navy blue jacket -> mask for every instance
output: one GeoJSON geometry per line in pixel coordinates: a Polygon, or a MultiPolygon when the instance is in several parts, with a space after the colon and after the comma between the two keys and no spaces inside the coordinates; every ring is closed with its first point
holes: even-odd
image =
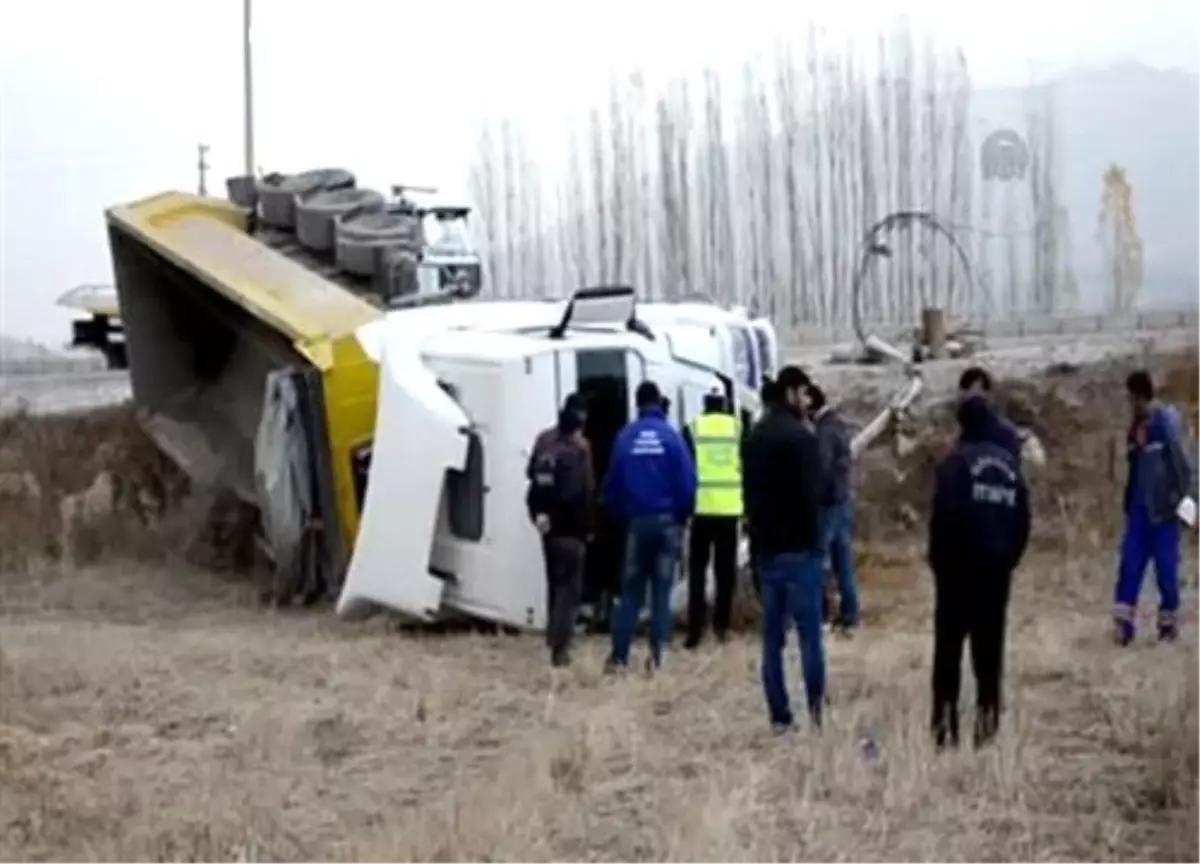
{"type": "Polygon", "coordinates": [[[1015,425],[1008,420],[994,405],[989,402],[985,404],[988,410],[988,416],[986,428],[983,433],[984,440],[990,441],[1008,452],[1016,461],[1019,467],[1021,459],[1022,439],[1015,425]]]}
{"type": "Polygon", "coordinates": [[[1010,452],[988,438],[992,428],[980,420],[980,428],[963,432],[963,437],[938,468],[929,532],[928,561],[935,574],[944,575],[984,571],[1007,572],[1017,568],[1029,540],[1031,517],[1028,490],[1018,464],[1010,452]]]}
{"type": "Polygon", "coordinates": [[[670,515],[682,524],[694,513],[697,482],[695,465],[679,432],[668,423],[662,410],[655,408],[642,411],[637,419],[625,426],[616,437],[604,486],[604,502],[611,515],[620,521],[655,515],[670,515]]]}

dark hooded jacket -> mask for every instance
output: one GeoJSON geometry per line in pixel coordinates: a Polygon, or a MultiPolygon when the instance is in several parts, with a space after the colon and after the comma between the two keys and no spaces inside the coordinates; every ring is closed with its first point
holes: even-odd
{"type": "Polygon", "coordinates": [[[998,408],[984,397],[976,395],[968,398],[980,400],[987,413],[986,420],[982,434],[984,439],[989,441],[1004,449],[1011,455],[1019,467],[1021,462],[1022,436],[1015,424],[1008,420],[998,408]]]}
{"type": "Polygon", "coordinates": [[[586,538],[591,533],[594,522],[595,485],[590,448],[586,440],[575,434],[582,426],[578,413],[566,408],[560,414],[557,425],[540,433],[532,449],[527,469],[528,489],[526,497],[526,506],[531,519],[544,514],[550,519],[549,536],[586,538]],[[540,475],[557,463],[561,468],[548,471],[554,477],[540,475]],[[557,487],[565,483],[566,489],[557,487]]]}
{"type": "Polygon", "coordinates": [[[958,415],[961,435],[954,448],[938,467],[929,531],[928,561],[935,574],[941,575],[988,571],[1011,571],[1020,563],[1029,539],[1031,517],[1027,487],[1014,455],[994,440],[993,412],[983,397],[971,396],[959,406],[958,415]]]}

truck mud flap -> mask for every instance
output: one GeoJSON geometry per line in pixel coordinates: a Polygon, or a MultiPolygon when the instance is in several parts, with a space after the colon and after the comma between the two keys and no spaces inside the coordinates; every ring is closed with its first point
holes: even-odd
{"type": "Polygon", "coordinates": [[[315,369],[287,368],[267,374],[262,416],[255,441],[255,481],[263,528],[275,567],[274,600],[285,603],[300,599],[307,604],[328,596],[335,596],[344,571],[345,554],[337,522],[320,375],[315,369]]]}

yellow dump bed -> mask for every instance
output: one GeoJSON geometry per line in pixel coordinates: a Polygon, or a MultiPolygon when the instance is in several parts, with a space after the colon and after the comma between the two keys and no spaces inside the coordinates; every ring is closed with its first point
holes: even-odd
{"type": "Polygon", "coordinates": [[[110,208],[106,214],[134,397],[152,437],[192,476],[228,486],[249,502],[254,502],[254,439],[262,414],[268,373],[283,368],[307,367],[320,377],[319,409],[324,416],[323,442],[316,442],[332,484],[335,516],[347,551],[357,529],[357,507],[350,451],[372,437],[378,369],[362,352],[353,334],[358,327],[382,316],[382,308],[312,265],[271,246],[264,237],[248,231],[248,213],[230,202],[177,192],[169,192],[110,208]]]}
{"type": "Polygon", "coordinates": [[[137,238],[289,339],[322,369],[330,362],[326,346],[381,315],[379,308],[247,234],[246,212],[229,202],[177,192],[168,192],[124,205],[114,206],[107,211],[108,223],[137,238]]]}

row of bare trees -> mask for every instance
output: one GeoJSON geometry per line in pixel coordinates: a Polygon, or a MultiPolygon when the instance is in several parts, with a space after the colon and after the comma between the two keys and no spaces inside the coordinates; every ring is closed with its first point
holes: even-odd
{"type": "Polygon", "coordinates": [[[1066,215],[1056,196],[1052,99],[1048,97],[1030,109],[1029,143],[1034,154],[1019,208],[1025,215],[994,231],[980,231],[989,189],[982,198],[971,119],[972,88],[964,55],[921,40],[902,22],[865,54],[852,47],[831,51],[814,27],[799,44],[782,44],[770,58],[745,62],[733,88],[715,69],[652,86],[639,71],[613,80],[608,94],[566,130],[557,162],[546,157],[547,143],[530,141],[513,118],[482,121],[470,178],[476,228],[492,292],[498,296],[561,296],[584,284],[635,284],[644,296],[670,299],[697,292],[769,313],[780,323],[846,324],[850,319],[852,287],[865,231],[879,219],[898,210],[928,210],[956,234],[973,264],[965,269],[946,238],[923,227],[898,231],[874,260],[863,286],[863,312],[873,320],[910,322],[923,305],[935,304],[971,318],[1059,306],[1065,244],[1057,242],[1066,215]],[[993,266],[995,235],[1008,239],[1002,291],[993,266]]]}

